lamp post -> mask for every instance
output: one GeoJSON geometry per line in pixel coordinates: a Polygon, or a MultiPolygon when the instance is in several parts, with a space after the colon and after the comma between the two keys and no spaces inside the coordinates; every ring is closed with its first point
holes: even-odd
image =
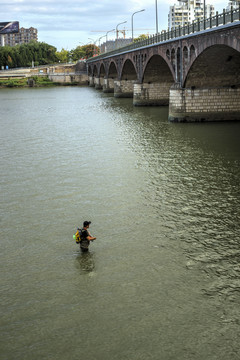
{"type": "Polygon", "coordinates": [[[107,40],[108,42],[107,37],[108,33],[113,32],[111,31],[115,31],[115,29],[111,29],[113,30],[108,31],[105,36],[106,36],[106,41],[105,52],[107,52],[107,40]]]}
{"type": "Polygon", "coordinates": [[[115,39],[116,43],[115,47],[117,47],[116,44],[117,46],[118,36],[118,26],[127,22],[128,21],[126,21],[119,23],[116,27],[116,41],[115,39]]]}
{"type": "Polygon", "coordinates": [[[104,37],[106,37],[104,36],[106,35],[102,36],[98,39],[99,43],[99,48],[101,54],[100,45],[100,40],[104,37]]]}
{"type": "Polygon", "coordinates": [[[203,12],[204,23],[205,23],[206,15],[206,7],[205,0],[204,0],[203,7],[204,7],[203,12]]]}
{"type": "Polygon", "coordinates": [[[103,36],[102,36],[98,39],[99,45],[100,48],[100,42],[101,38],[105,37],[103,36]]]}
{"type": "Polygon", "coordinates": [[[93,55],[95,55],[95,44],[96,40],[95,42],[92,38],[88,38],[88,39],[93,41],[94,48],[93,49],[93,55]]]}
{"type": "Polygon", "coordinates": [[[132,32],[132,43],[134,39],[133,36],[133,16],[137,13],[145,11],[145,9],[143,9],[138,11],[137,11],[133,13],[131,18],[132,32]]]}
{"type": "Polygon", "coordinates": [[[158,5],[157,0],[155,0],[156,15],[156,34],[158,34],[158,5]]]}

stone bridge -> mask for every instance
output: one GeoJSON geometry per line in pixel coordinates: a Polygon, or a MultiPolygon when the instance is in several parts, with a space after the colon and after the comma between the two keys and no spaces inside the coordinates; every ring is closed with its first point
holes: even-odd
{"type": "Polygon", "coordinates": [[[178,30],[179,34],[175,32],[176,38],[168,38],[170,34],[162,33],[159,38],[149,39],[145,42],[141,42],[140,46],[131,48],[120,48],[113,52],[100,55],[87,61],[89,85],[107,92],[113,92],[115,97],[133,97],[133,105],[142,106],[152,105],[157,106],[169,105],[169,121],[205,121],[240,120],[240,21],[238,12],[238,20],[201,30],[199,23],[197,29],[186,35],[178,30]]]}

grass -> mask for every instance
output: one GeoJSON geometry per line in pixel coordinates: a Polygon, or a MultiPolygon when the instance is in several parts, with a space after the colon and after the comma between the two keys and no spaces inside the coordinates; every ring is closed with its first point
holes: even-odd
{"type": "MultiPolygon", "coordinates": [[[[50,80],[49,80],[48,76],[33,76],[29,78],[34,80],[34,86],[37,87],[57,86],[69,86],[78,85],[78,83],[76,82],[68,83],[64,83],[54,82],[50,80]]],[[[0,79],[0,88],[3,87],[13,88],[14,87],[29,87],[28,82],[28,78],[24,78],[18,79],[8,78],[10,79],[0,79]]]]}
{"type": "Polygon", "coordinates": [[[27,79],[25,78],[21,78],[23,79],[0,79],[0,87],[10,87],[8,88],[17,87],[23,87],[27,86],[27,79]]]}

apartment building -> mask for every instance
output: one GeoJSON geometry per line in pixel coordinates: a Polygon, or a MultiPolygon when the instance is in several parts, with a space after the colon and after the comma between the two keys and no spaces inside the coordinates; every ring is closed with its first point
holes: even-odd
{"type": "MultiPolygon", "coordinates": [[[[179,26],[184,26],[196,20],[202,20],[204,16],[204,9],[203,0],[179,0],[179,3],[174,5],[175,6],[170,6],[170,10],[168,16],[168,28],[170,29],[174,29],[179,26]]],[[[207,18],[215,15],[214,5],[205,4],[205,17],[207,18]]]]}
{"type": "Polygon", "coordinates": [[[235,9],[239,8],[240,4],[240,0],[237,0],[233,1],[229,1],[228,5],[226,9],[228,12],[229,10],[230,12],[231,8],[235,9]]]}
{"type": "Polygon", "coordinates": [[[13,33],[2,35],[3,37],[4,35],[4,44],[7,46],[14,46],[20,44],[28,43],[32,41],[38,41],[38,30],[35,28],[31,27],[27,29],[22,27],[21,26],[18,33],[13,33]]]}

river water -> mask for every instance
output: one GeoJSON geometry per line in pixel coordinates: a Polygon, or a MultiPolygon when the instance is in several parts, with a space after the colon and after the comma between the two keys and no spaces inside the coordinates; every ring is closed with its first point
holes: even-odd
{"type": "Polygon", "coordinates": [[[1,157],[1,290],[2,313],[1,318],[1,360],[81,359],[86,360],[239,360],[240,344],[240,266],[240,146],[239,141],[240,123],[174,124],[168,122],[168,109],[156,107],[132,107],[132,99],[119,99],[87,87],[60,87],[47,89],[0,89],[1,157]],[[77,226],[81,226],[84,220],[91,220],[91,233],[97,237],[88,254],[82,254],[72,238],[77,226]]]}

